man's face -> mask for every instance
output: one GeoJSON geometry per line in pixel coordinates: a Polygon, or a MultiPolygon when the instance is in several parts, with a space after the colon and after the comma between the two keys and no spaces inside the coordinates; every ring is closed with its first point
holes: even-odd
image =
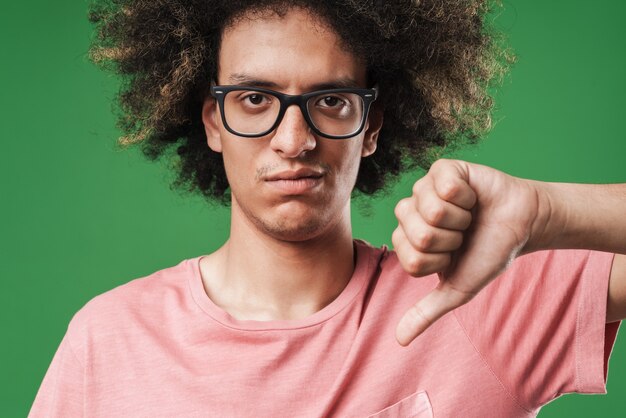
{"type": "MultiPolygon", "coordinates": [[[[348,139],[336,140],[320,137],[312,133],[298,105],[288,107],[280,125],[272,132],[260,138],[241,137],[227,131],[222,123],[220,111],[214,99],[208,98],[204,103],[203,116],[209,145],[214,151],[222,153],[226,172],[232,194],[232,208],[233,222],[237,216],[262,232],[281,240],[300,241],[317,237],[337,226],[341,220],[349,220],[349,207],[350,195],[356,180],[360,159],[374,152],[381,116],[371,116],[360,134],[348,139]]],[[[295,7],[282,18],[271,14],[240,19],[225,29],[221,42],[217,84],[263,87],[289,94],[299,94],[345,84],[349,80],[357,87],[366,88],[366,69],[362,62],[341,46],[339,37],[316,16],[295,7]]]]}

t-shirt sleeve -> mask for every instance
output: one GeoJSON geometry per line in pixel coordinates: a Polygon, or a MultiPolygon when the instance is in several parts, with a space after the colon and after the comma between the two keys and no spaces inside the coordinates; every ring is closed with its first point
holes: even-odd
{"type": "Polygon", "coordinates": [[[491,283],[468,304],[458,309],[454,313],[468,337],[485,362],[507,391],[524,407],[530,410],[535,409],[566,393],[606,393],[606,380],[608,360],[620,322],[606,324],[606,314],[608,283],[614,254],[587,250],[551,250],[532,253],[517,258],[503,274],[491,283]]]}
{"type": "Polygon", "coordinates": [[[71,346],[67,332],[57,350],[40,386],[29,414],[28,418],[51,417],[84,417],[83,408],[84,378],[85,374],[83,368],[71,346]]]}

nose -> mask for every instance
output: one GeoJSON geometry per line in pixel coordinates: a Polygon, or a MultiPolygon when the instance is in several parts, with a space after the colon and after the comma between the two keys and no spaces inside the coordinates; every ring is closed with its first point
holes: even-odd
{"type": "Polygon", "coordinates": [[[284,115],[271,140],[271,148],[280,155],[285,158],[295,158],[315,148],[316,144],[316,140],[312,133],[310,128],[304,117],[300,108],[296,105],[292,105],[287,108],[284,115]]]}

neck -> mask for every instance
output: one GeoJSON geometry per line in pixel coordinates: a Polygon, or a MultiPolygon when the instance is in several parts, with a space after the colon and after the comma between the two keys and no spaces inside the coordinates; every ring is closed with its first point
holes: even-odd
{"type": "Polygon", "coordinates": [[[333,301],[347,285],[354,270],[354,252],[350,219],[350,207],[348,202],[339,220],[311,239],[300,241],[288,241],[275,238],[261,231],[234,205],[230,238],[218,251],[204,258],[203,278],[206,290],[212,301],[237,319],[269,320],[300,319],[315,313],[333,301]]]}

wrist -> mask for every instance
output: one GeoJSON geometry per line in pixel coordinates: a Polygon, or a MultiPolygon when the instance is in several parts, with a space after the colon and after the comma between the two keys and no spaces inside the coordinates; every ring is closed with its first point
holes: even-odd
{"type": "Polygon", "coordinates": [[[626,184],[606,185],[562,183],[532,182],[537,194],[538,207],[536,219],[532,224],[528,245],[523,249],[523,253],[547,249],[586,249],[622,253],[626,252],[626,225],[623,220],[626,212],[626,184]]]}
{"type": "Polygon", "coordinates": [[[522,250],[523,254],[541,250],[551,249],[559,247],[559,238],[563,236],[563,232],[566,228],[567,222],[567,205],[566,200],[558,183],[552,183],[536,181],[529,181],[535,192],[537,205],[534,219],[531,224],[529,238],[526,244],[522,250]]]}

